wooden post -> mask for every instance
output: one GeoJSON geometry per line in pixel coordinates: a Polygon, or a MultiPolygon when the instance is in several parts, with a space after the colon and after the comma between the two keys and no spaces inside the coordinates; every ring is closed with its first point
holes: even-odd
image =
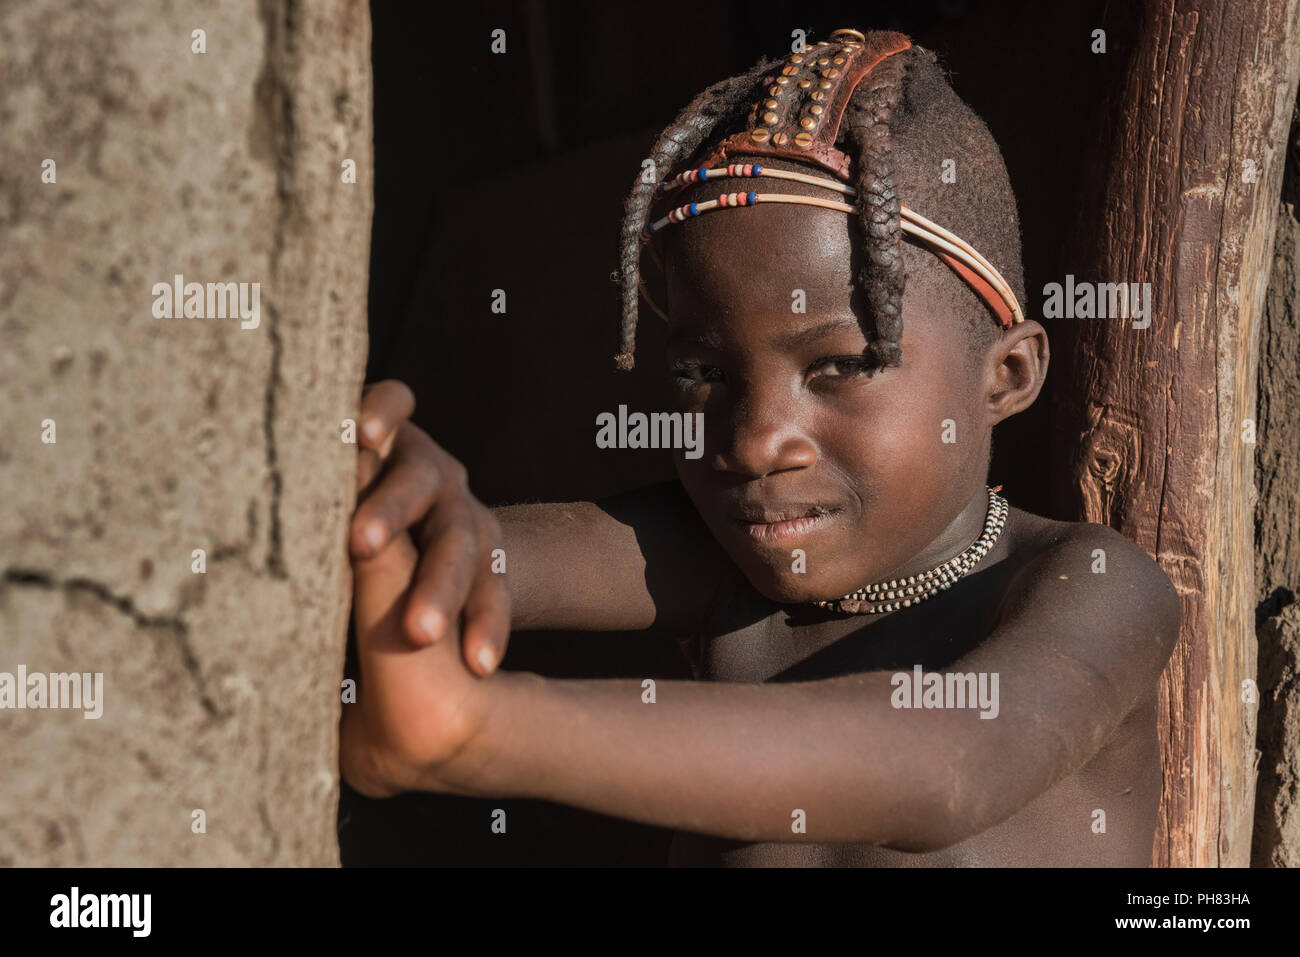
{"type": "Polygon", "coordinates": [[[1258,746],[1261,751],[1252,855],[1252,866],[1300,867],[1300,698],[1300,562],[1300,410],[1300,132],[1300,107],[1297,103],[1291,127],[1274,250],[1274,259],[1261,336],[1257,456],[1259,492],[1256,513],[1256,631],[1259,641],[1259,687],[1258,746]]]}
{"type": "Polygon", "coordinates": [[[1055,365],[1053,396],[1054,486],[1058,515],[1113,525],[1156,557],[1183,598],[1183,632],[1160,685],[1158,718],[1166,778],[1153,854],[1155,866],[1246,866],[1250,859],[1256,759],[1253,683],[1256,666],[1253,561],[1255,482],[1254,425],[1260,320],[1269,274],[1286,138],[1300,74],[1300,0],[1142,0],[1130,9],[1131,45],[1110,37],[1115,76],[1083,195],[1080,247],[1062,269],[1079,281],[1151,283],[1150,327],[1116,319],[1048,320],[1055,365]]]}

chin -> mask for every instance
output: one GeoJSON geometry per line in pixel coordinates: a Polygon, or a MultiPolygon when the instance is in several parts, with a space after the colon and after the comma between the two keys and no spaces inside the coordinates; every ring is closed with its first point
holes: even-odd
{"type": "Polygon", "coordinates": [[[782,604],[801,604],[836,598],[844,594],[847,590],[836,591],[833,585],[829,585],[820,579],[790,571],[788,564],[779,570],[764,566],[756,567],[747,562],[739,562],[740,567],[746,578],[759,594],[771,601],[782,604]]]}

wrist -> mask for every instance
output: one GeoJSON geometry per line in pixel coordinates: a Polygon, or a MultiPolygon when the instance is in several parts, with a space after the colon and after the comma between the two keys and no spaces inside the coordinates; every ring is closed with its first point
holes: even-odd
{"type": "Polygon", "coordinates": [[[472,732],[454,754],[431,769],[422,783],[423,790],[469,797],[523,796],[515,774],[516,763],[511,753],[519,741],[513,718],[516,700],[546,682],[541,676],[524,672],[499,671],[487,677],[478,679],[480,703],[472,732]]]}

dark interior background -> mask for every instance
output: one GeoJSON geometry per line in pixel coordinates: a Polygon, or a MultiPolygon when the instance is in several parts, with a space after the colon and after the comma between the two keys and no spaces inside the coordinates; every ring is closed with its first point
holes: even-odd
{"type": "MultiPolygon", "coordinates": [[[[660,321],[644,305],[636,371],[618,374],[612,367],[618,321],[617,236],[623,201],[654,139],[695,94],[712,83],[789,48],[792,29],[804,29],[811,44],[839,27],[900,30],[941,55],[957,91],[989,125],[1006,158],[1021,217],[1030,318],[1040,318],[1042,284],[1060,278],[1077,213],[1084,148],[1100,122],[1095,110],[1107,73],[1124,65],[1122,27],[1106,2],[995,2],[715,3],[706,8],[603,2],[488,1],[451,5],[372,1],[376,170],[369,306],[368,380],[402,378],[417,394],[416,422],[468,466],[473,490],[486,504],[587,499],[672,477],[671,462],[640,452],[601,451],[594,444],[595,415],[624,403],[633,409],[663,408],[660,321]],[[1091,32],[1107,29],[1107,54],[1090,53],[1091,32]],[[493,289],[507,291],[506,315],[489,310],[493,289]],[[507,53],[490,53],[490,34],[505,29],[507,53]]],[[[662,865],[670,833],[542,802],[414,796],[370,802],[343,786],[339,833],[344,865],[662,865]],[[490,813],[497,806],[507,810],[508,834],[491,834],[490,813]]],[[[688,677],[676,650],[631,635],[516,634],[503,666],[557,676],[688,677]]],[[[1049,515],[1047,390],[1032,409],[997,429],[991,478],[1016,506],[1049,515]]]]}

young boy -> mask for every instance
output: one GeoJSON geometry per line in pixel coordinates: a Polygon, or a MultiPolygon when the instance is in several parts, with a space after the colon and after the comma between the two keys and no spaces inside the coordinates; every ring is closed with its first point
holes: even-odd
{"type": "Polygon", "coordinates": [[[665,265],[670,372],[680,413],[704,416],[703,455],[674,454],[680,481],[597,502],[486,509],[469,494],[464,468],[407,422],[412,396],[400,383],[380,383],[363,400],[362,500],[353,524],[361,693],[344,711],[340,765],[350,785],[372,797],[415,789],[467,795],[541,798],[676,829],[675,863],[905,866],[1149,864],[1162,777],[1155,723],[1155,687],[1179,631],[1179,600],[1158,565],[1108,527],[1054,522],[1009,507],[986,485],[992,426],[1033,403],[1049,362],[1044,328],[1024,319],[1018,224],[1004,165],[988,130],[953,93],[931,55],[897,34],[837,31],[829,40],[709,88],[662,135],[651,157],[666,184],[634,187],[623,228],[623,369],[631,366],[642,238],[665,265]],[[556,680],[497,670],[509,629],[655,630],[681,644],[698,681],[556,680]]]}

